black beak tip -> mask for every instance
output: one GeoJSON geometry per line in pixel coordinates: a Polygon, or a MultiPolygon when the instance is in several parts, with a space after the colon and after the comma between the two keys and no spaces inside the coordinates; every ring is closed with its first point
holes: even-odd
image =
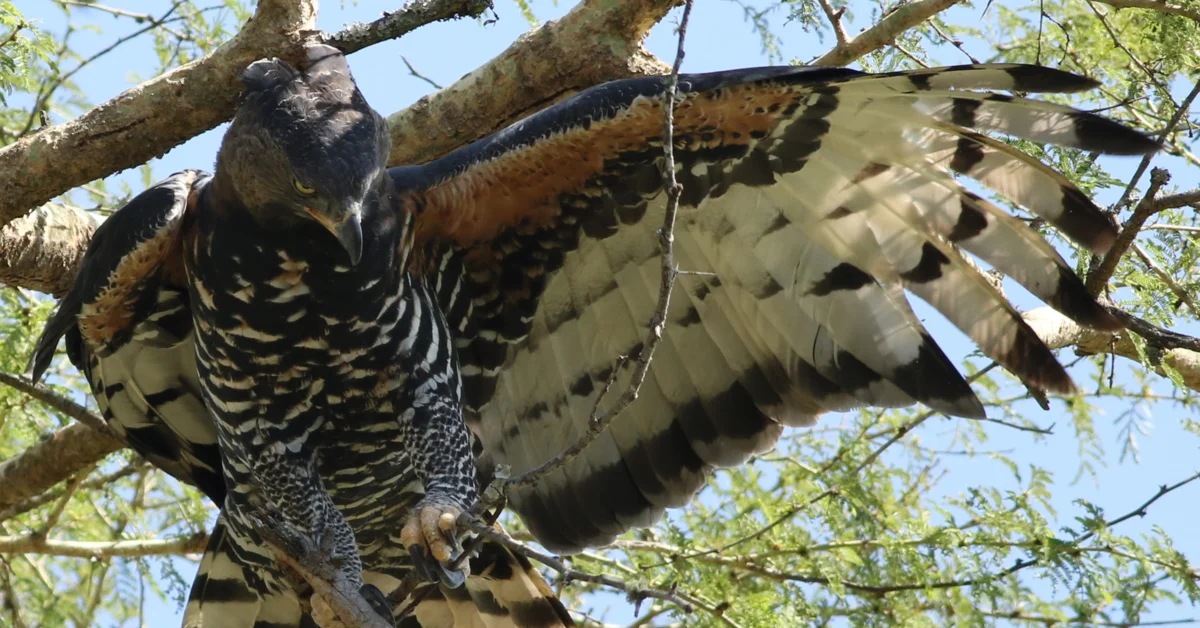
{"type": "Polygon", "coordinates": [[[338,239],[348,256],[351,265],[357,265],[361,260],[363,253],[363,237],[361,221],[358,215],[353,215],[346,220],[339,228],[337,233],[338,239]]]}

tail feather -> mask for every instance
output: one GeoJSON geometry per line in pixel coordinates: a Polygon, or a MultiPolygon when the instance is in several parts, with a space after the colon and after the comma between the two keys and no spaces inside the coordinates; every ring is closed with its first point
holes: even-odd
{"type": "Polygon", "coordinates": [[[291,584],[276,576],[247,566],[249,555],[260,554],[266,548],[256,547],[253,540],[240,536],[226,524],[223,514],[217,520],[191,590],[184,615],[183,628],[258,628],[300,626],[306,615],[291,584]]]}
{"type": "MultiPolygon", "coordinates": [[[[429,584],[416,587],[397,607],[397,626],[418,628],[569,628],[575,625],[568,612],[540,574],[528,560],[495,543],[485,542],[479,546],[479,554],[471,560],[471,573],[464,588],[454,589],[429,584]]],[[[366,579],[396,596],[400,581],[390,577],[385,584],[377,575],[366,579]]]]}

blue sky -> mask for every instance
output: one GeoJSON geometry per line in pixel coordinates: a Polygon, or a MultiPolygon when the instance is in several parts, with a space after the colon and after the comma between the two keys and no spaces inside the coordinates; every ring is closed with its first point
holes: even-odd
{"type": "MultiPolygon", "coordinates": [[[[1004,429],[995,429],[990,445],[997,449],[1014,449],[1019,460],[1045,468],[1056,474],[1059,500],[1055,505],[1065,525],[1081,510],[1070,500],[1084,499],[1103,505],[1111,515],[1126,512],[1152,495],[1160,484],[1173,483],[1197,470],[1197,438],[1179,427],[1184,416],[1170,403],[1150,403],[1138,409],[1154,428],[1140,438],[1141,460],[1118,462],[1121,423],[1117,420],[1129,407],[1125,404],[1105,404],[1096,424],[1107,452],[1108,465],[1074,482],[1079,463],[1076,443],[1061,403],[1055,401],[1049,414],[1028,403],[1032,418],[1042,424],[1058,423],[1054,434],[1039,440],[1004,429]]],[[[399,41],[386,42],[351,56],[351,64],[362,91],[377,109],[387,115],[410,104],[433,89],[425,82],[408,75],[402,57],[436,82],[446,86],[501,51],[530,27],[512,2],[497,0],[498,21],[486,25],[474,20],[428,26],[399,41]]],[[[689,33],[684,71],[706,71],[767,64],[758,36],[744,19],[742,8],[733,2],[710,0],[697,3],[689,33]]],[[[148,42],[141,38],[124,45],[75,77],[91,102],[99,103],[155,73],[148,42]]],[[[1200,554],[1200,536],[1192,532],[1200,486],[1191,485],[1164,498],[1150,510],[1152,516],[1125,524],[1120,530],[1127,533],[1159,526],[1174,537],[1181,550],[1196,562],[1200,554]]],[[[191,140],[151,163],[154,180],[184,168],[211,168],[221,128],[191,140]]],[[[770,18],[785,59],[812,59],[833,45],[831,36],[821,41],[778,12],[770,18]]],[[[951,474],[940,490],[952,494],[974,485],[1012,481],[1001,467],[976,458],[946,463],[951,474]]],[[[79,33],[75,41],[76,49],[85,56],[138,26],[102,13],[77,9],[79,18],[94,20],[103,30],[101,34],[79,33]]],[[[351,21],[368,21],[396,3],[345,5],[328,1],[322,9],[320,27],[332,31],[351,21]]],[[[61,12],[49,2],[30,0],[19,3],[27,17],[41,20],[40,28],[58,32],[64,25],[61,12]]],[[[668,63],[674,57],[676,12],[655,29],[647,46],[668,63]]],[[[155,602],[148,610],[147,626],[178,624],[175,604],[155,602]]],[[[930,327],[953,355],[964,355],[970,349],[958,333],[939,323],[930,327]]],[[[532,4],[534,12],[541,20],[555,19],[572,6],[539,1],[532,4]]],[[[162,11],[162,2],[112,0],[109,4],[133,11],[154,13],[162,11]]],[[[1175,168],[1175,185],[1184,190],[1200,185],[1195,169],[1175,168]]],[[[958,20],[981,21],[983,3],[977,8],[958,8],[953,16],[958,20]]],[[[1169,609],[1146,616],[1146,620],[1181,619],[1181,609],[1169,609]]],[[[615,595],[609,621],[628,617],[628,610],[615,595]]],[[[852,4],[864,25],[870,21],[873,5],[852,4]]],[[[944,53],[936,59],[947,64],[967,62],[961,53],[944,53]]],[[[118,178],[138,190],[142,184],[137,173],[128,172],[118,178]]],[[[1117,170],[1128,173],[1137,161],[1128,159],[1117,170]]],[[[1154,391],[1165,394],[1171,390],[1165,382],[1157,382],[1154,391]]],[[[940,424],[921,428],[934,433],[947,429],[940,424]]],[[[981,45],[972,52],[987,57],[981,45]]]]}

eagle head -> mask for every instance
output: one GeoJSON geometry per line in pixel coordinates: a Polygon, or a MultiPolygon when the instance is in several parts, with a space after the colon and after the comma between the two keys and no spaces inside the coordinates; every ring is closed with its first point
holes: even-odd
{"type": "Polygon", "coordinates": [[[216,165],[216,180],[226,196],[245,209],[260,223],[285,227],[314,221],[332,234],[354,265],[361,259],[363,245],[362,218],[384,186],[390,142],[385,121],[367,103],[353,79],[343,54],[328,45],[309,46],[303,70],[279,59],[260,60],[249,65],[241,77],[245,88],[234,119],[222,142],[216,165]]]}

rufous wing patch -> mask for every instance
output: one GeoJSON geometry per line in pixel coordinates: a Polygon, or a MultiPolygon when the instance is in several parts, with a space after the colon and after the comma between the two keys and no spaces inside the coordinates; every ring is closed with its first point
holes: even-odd
{"type": "MultiPolygon", "coordinates": [[[[424,194],[424,209],[417,218],[416,237],[418,244],[441,239],[467,248],[491,240],[506,229],[536,229],[557,219],[561,210],[559,199],[564,195],[583,191],[591,181],[605,174],[606,161],[631,153],[644,153],[661,142],[664,118],[661,98],[641,96],[613,115],[542,137],[529,144],[512,149],[492,159],[473,164],[463,172],[429,188],[424,194]]],[[[699,93],[683,94],[674,112],[676,144],[694,149],[750,144],[752,139],[767,134],[812,91],[802,87],[772,84],[745,84],[699,93]]]]}
{"type": "Polygon", "coordinates": [[[137,242],[132,248],[124,253],[94,298],[82,304],[78,320],[79,331],[91,346],[104,346],[130,327],[138,314],[136,308],[147,287],[147,283],[162,279],[184,286],[181,228],[184,223],[183,217],[198,201],[193,185],[199,174],[196,170],[179,174],[186,178],[182,183],[189,190],[185,207],[163,223],[147,238],[137,242]]]}

